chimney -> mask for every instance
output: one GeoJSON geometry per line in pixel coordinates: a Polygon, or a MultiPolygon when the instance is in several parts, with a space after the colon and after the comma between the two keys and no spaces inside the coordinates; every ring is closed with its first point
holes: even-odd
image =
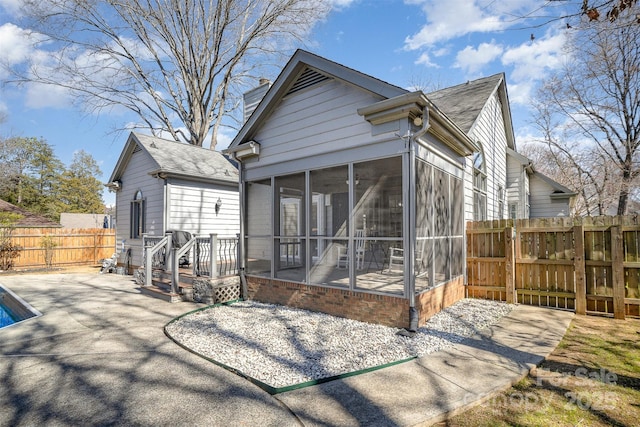
{"type": "Polygon", "coordinates": [[[271,87],[271,81],[265,78],[259,78],[259,86],[248,91],[244,93],[243,98],[244,109],[243,118],[243,122],[246,122],[257,107],[270,87],[271,87]]]}

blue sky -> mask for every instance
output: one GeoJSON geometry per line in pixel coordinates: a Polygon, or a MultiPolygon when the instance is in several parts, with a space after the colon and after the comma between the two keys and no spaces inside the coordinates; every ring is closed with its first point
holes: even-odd
{"type": "MultiPolygon", "coordinates": [[[[539,27],[540,18],[521,19],[517,17],[539,13],[540,0],[404,0],[331,0],[335,7],[325,19],[314,26],[308,43],[302,47],[324,57],[396,85],[408,88],[415,84],[433,89],[441,88],[499,72],[505,72],[518,145],[535,136],[535,130],[531,127],[529,106],[535,86],[563,61],[562,47],[568,34],[565,22],[558,21],[539,27]]],[[[84,149],[97,160],[103,172],[102,181],[106,182],[126,141],[126,134],[112,131],[132,119],[123,113],[88,115],[73,108],[62,90],[6,86],[0,89],[0,111],[5,113],[7,121],[0,125],[0,136],[41,136],[53,146],[58,157],[68,166],[77,150],[84,149]]],[[[36,53],[24,41],[22,29],[16,25],[16,13],[20,0],[0,0],[0,61],[16,64],[36,53]]],[[[216,149],[224,149],[234,135],[224,133],[216,149]]],[[[114,204],[115,196],[105,191],[104,199],[107,204],[114,204]]],[[[562,7],[578,8],[580,2],[569,2],[562,7]]],[[[553,15],[563,14],[557,8],[553,15]]],[[[6,77],[0,69],[0,80],[6,77]]]]}

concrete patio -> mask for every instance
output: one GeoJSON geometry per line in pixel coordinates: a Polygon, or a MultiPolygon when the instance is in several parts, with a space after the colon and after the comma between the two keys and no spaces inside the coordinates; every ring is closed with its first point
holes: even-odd
{"type": "Polygon", "coordinates": [[[272,396],[245,380],[179,347],[164,335],[162,327],[174,317],[202,306],[194,303],[171,304],[141,295],[131,276],[84,274],[2,275],[0,281],[41,312],[43,316],[0,330],[0,426],[55,425],[66,426],[89,425],[300,425],[369,425],[384,426],[427,425],[443,418],[448,413],[478,402],[517,381],[554,349],[573,317],[573,313],[520,306],[489,330],[449,349],[406,363],[361,375],[272,396]]]}

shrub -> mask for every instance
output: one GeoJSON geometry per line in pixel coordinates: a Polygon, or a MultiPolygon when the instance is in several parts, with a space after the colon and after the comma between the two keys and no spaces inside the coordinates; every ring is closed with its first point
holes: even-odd
{"type": "Polygon", "coordinates": [[[40,246],[44,249],[45,264],[47,268],[51,268],[53,264],[53,259],[55,251],[54,250],[58,245],[58,244],[51,235],[46,235],[41,238],[40,242],[40,246]]]}
{"type": "Polygon", "coordinates": [[[10,270],[13,266],[15,258],[19,256],[22,247],[19,246],[13,243],[12,238],[15,223],[21,218],[21,215],[6,212],[2,212],[0,215],[0,270],[10,270]]]}

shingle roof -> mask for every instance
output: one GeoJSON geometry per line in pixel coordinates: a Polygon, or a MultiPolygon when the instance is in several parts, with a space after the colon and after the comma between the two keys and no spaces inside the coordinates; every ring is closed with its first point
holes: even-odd
{"type": "Polygon", "coordinates": [[[462,84],[446,88],[426,94],[427,98],[431,101],[444,113],[465,132],[469,132],[490,96],[496,89],[499,83],[505,76],[501,73],[467,82],[462,84]]]}
{"type": "Polygon", "coordinates": [[[158,170],[148,172],[161,173],[234,183],[238,183],[238,170],[220,152],[187,144],[142,134],[134,133],[133,136],[158,165],[158,170]]]}
{"type": "Polygon", "coordinates": [[[60,224],[50,220],[43,216],[32,213],[22,208],[0,199],[0,212],[8,212],[21,215],[22,216],[14,225],[17,227],[61,227],[60,224]]]}

